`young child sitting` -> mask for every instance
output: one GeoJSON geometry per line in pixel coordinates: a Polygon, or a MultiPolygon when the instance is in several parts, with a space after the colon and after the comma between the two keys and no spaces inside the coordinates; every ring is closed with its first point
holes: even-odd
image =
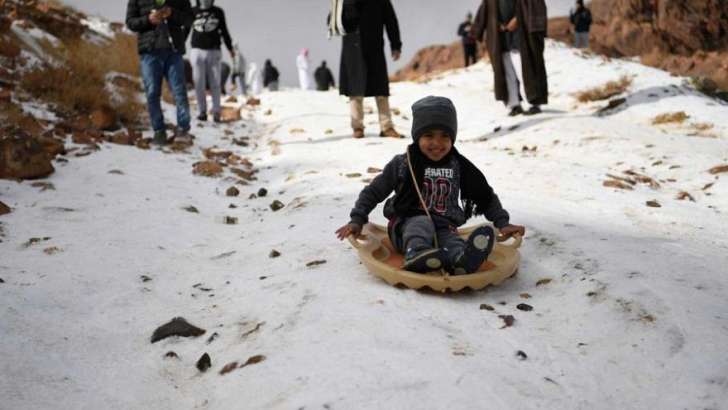
{"type": "Polygon", "coordinates": [[[417,101],[412,107],[413,115],[412,135],[414,140],[405,153],[394,157],[371,183],[362,190],[350,215],[351,221],[336,231],[337,237],[342,240],[350,235],[359,235],[371,211],[394,191],[395,195],[385,203],[384,215],[389,220],[388,229],[389,237],[394,247],[404,255],[404,269],[422,273],[444,268],[452,274],[474,273],[491,253],[496,237],[491,226],[482,226],[473,231],[467,241],[458,236],[456,229],[472,216],[482,214],[496,226],[504,237],[525,233],[525,227],[509,224],[509,214],[502,207],[498,198],[482,173],[453,147],[457,133],[457,116],[455,107],[449,98],[430,96],[417,101]],[[412,174],[416,177],[418,190],[413,183],[412,174]],[[459,204],[461,197],[464,209],[459,204]]]}

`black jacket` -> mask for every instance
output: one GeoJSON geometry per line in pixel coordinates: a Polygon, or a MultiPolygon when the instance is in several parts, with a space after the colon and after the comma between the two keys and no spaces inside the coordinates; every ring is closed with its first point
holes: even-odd
{"type": "MultiPolygon", "coordinates": [[[[129,0],[127,5],[126,24],[128,28],[138,34],[138,49],[139,55],[153,51],[160,35],[164,35],[158,28],[149,22],[149,15],[152,10],[156,9],[155,0],[129,0]]],[[[192,22],[192,17],[191,6],[189,0],[167,0],[165,4],[172,9],[172,15],[167,19],[167,23],[174,50],[182,54],[185,54],[185,47],[186,37],[192,22]]]]}
{"type": "Polygon", "coordinates": [[[278,81],[279,77],[279,73],[277,69],[271,64],[265,66],[263,72],[263,84],[266,88],[270,83],[278,81]]]}
{"type": "Polygon", "coordinates": [[[460,24],[458,28],[458,34],[462,39],[462,43],[468,45],[472,45],[476,44],[476,39],[473,30],[473,23],[467,21],[460,24]]]}
{"type": "Polygon", "coordinates": [[[233,47],[232,40],[227,27],[224,11],[218,7],[214,6],[208,9],[194,8],[192,12],[193,13],[192,34],[191,44],[192,48],[208,50],[213,49],[219,49],[223,40],[228,50],[232,51],[233,47]]]}
{"type": "Polygon", "coordinates": [[[575,26],[575,31],[581,33],[585,32],[589,32],[592,22],[592,18],[590,10],[583,6],[581,9],[570,15],[570,19],[571,23],[575,26]]]}
{"type": "Polygon", "coordinates": [[[323,65],[318,67],[315,71],[314,76],[317,86],[317,91],[327,91],[331,87],[335,87],[335,82],[332,73],[327,66],[323,65]]]}

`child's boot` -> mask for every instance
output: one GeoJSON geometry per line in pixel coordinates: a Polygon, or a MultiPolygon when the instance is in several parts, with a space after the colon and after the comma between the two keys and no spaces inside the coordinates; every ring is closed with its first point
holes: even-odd
{"type": "Polygon", "coordinates": [[[495,232],[493,228],[489,226],[481,226],[473,231],[467,239],[466,246],[463,252],[458,256],[454,260],[451,268],[451,272],[456,275],[476,272],[481,265],[491,253],[495,242],[495,232]]]}
{"type": "Polygon", "coordinates": [[[406,251],[403,265],[403,269],[414,272],[423,273],[434,271],[442,268],[445,257],[443,250],[433,248],[415,249],[410,248],[406,251]]]}

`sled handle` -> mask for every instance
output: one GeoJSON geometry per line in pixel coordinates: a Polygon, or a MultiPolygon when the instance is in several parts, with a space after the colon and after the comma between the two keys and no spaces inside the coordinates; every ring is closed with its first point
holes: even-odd
{"type": "Polygon", "coordinates": [[[521,235],[516,234],[510,237],[514,239],[514,240],[512,244],[508,244],[502,243],[509,239],[511,238],[507,238],[502,242],[500,242],[500,246],[513,249],[514,250],[520,248],[523,238],[521,235]]]}
{"type": "Polygon", "coordinates": [[[357,238],[353,235],[349,235],[347,238],[352,246],[357,249],[357,250],[366,248],[371,242],[366,234],[360,234],[357,238]]]}

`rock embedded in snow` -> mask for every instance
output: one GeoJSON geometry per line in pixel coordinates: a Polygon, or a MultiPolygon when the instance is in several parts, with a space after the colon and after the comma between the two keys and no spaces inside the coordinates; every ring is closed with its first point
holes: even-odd
{"type": "Polygon", "coordinates": [[[499,319],[500,318],[503,320],[504,324],[501,328],[501,329],[513,326],[515,320],[514,316],[510,315],[499,315],[499,319]]]}
{"type": "Polygon", "coordinates": [[[269,254],[269,258],[277,258],[277,257],[281,256],[281,253],[278,251],[274,249],[272,250],[271,250],[269,254]]]}
{"type": "Polygon", "coordinates": [[[518,350],[516,353],[516,357],[520,360],[526,360],[528,357],[526,353],[521,350],[518,350]]]}
{"type": "Polygon", "coordinates": [[[0,179],[32,179],[43,178],[54,172],[54,168],[51,162],[51,158],[45,150],[37,138],[26,136],[21,137],[4,137],[0,139],[0,179]]]}
{"type": "Polygon", "coordinates": [[[105,106],[95,110],[91,113],[90,118],[93,127],[99,130],[106,131],[114,131],[119,128],[118,119],[118,115],[111,107],[105,106]]]}
{"type": "Polygon", "coordinates": [[[211,359],[208,353],[204,353],[199,359],[196,364],[196,367],[200,372],[204,372],[208,370],[211,366],[211,359]]]}
{"type": "Polygon", "coordinates": [[[199,215],[199,211],[196,207],[192,206],[186,206],[188,207],[183,207],[182,209],[188,212],[193,213],[198,213],[199,215]]]}
{"type": "Polygon", "coordinates": [[[708,171],[709,173],[715,175],[728,172],[728,164],[724,165],[715,166],[708,171]]]}
{"type": "Polygon", "coordinates": [[[235,197],[239,196],[240,192],[239,189],[233,186],[230,186],[226,191],[226,195],[229,197],[235,197]]]}
{"type": "Polygon", "coordinates": [[[193,164],[193,173],[196,175],[208,177],[219,177],[223,173],[223,169],[222,165],[215,161],[211,161],[203,161],[193,164]]]}
{"type": "Polygon", "coordinates": [[[179,359],[179,357],[177,353],[173,351],[169,351],[163,356],[166,358],[172,358],[179,359]]]}
{"type": "Polygon", "coordinates": [[[315,261],[308,262],[306,265],[306,267],[313,267],[321,265],[327,263],[327,261],[325,260],[313,260],[315,261]]]}
{"type": "Polygon", "coordinates": [[[649,207],[659,208],[663,206],[656,200],[650,200],[646,202],[646,205],[649,207]]]}
{"type": "Polygon", "coordinates": [[[278,200],[274,200],[270,205],[270,209],[274,211],[275,212],[285,207],[285,206],[282,202],[278,200]]]}
{"type": "Polygon", "coordinates": [[[258,198],[259,197],[263,197],[267,196],[268,192],[265,188],[260,188],[257,193],[258,198]]]}
{"type": "Polygon", "coordinates": [[[7,205],[0,201],[0,215],[3,215],[11,213],[11,208],[7,205]]]}
{"type": "Polygon", "coordinates": [[[480,305],[480,310],[494,311],[495,310],[492,305],[486,304],[485,303],[480,305]]]}
{"type": "Polygon", "coordinates": [[[176,317],[169,322],[157,328],[154,332],[151,338],[151,343],[155,343],[166,338],[174,336],[185,337],[197,337],[204,334],[206,330],[197,327],[189,323],[183,317],[176,317]]]}
{"type": "Polygon", "coordinates": [[[523,303],[516,305],[516,307],[517,309],[523,311],[528,312],[533,310],[533,307],[530,305],[523,303]]]}

